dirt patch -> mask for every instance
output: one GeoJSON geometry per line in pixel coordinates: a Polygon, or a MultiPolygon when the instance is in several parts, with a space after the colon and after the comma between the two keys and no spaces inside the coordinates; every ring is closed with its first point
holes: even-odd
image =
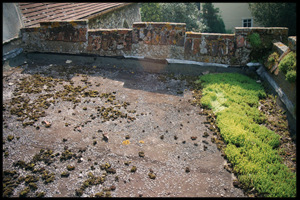
{"type": "Polygon", "coordinates": [[[213,133],[205,123],[206,117],[202,112],[202,108],[191,105],[192,93],[185,80],[171,78],[167,76],[162,80],[161,75],[122,69],[114,66],[108,69],[101,66],[82,66],[75,63],[63,64],[58,64],[54,61],[50,63],[38,64],[30,64],[9,72],[3,78],[3,169],[7,174],[6,186],[12,188],[8,196],[28,196],[32,197],[44,194],[47,197],[102,196],[125,197],[244,197],[242,190],[233,186],[233,175],[224,168],[225,161],[217,147],[211,140],[213,133]],[[30,84],[30,81],[43,80],[50,77],[53,79],[39,85],[40,92],[24,92],[26,88],[19,83],[28,79],[28,87],[33,87],[37,84],[30,84]],[[26,116],[14,114],[10,111],[19,105],[24,107],[24,99],[28,99],[26,116]],[[30,119],[33,112],[38,109],[44,113],[30,119]],[[15,97],[23,97],[23,101],[16,103],[12,103],[15,97]],[[30,181],[28,176],[34,176],[39,177],[38,181],[30,181]],[[39,100],[40,95],[53,94],[43,100],[39,100]],[[15,164],[19,161],[25,161],[24,167],[15,164]],[[77,94],[74,88],[85,88],[77,94]],[[68,170],[67,165],[75,166],[74,170],[68,170]],[[132,166],[136,166],[136,172],[131,172],[132,166]],[[63,172],[69,172],[68,176],[62,176],[63,172]],[[144,151],[144,157],[138,154],[144,151]],[[16,171],[10,174],[7,170],[16,171]],[[36,159],[38,154],[42,159],[36,159]],[[52,124],[47,128],[46,123],[52,124]],[[65,96],[58,96],[64,92],[65,96]],[[28,117],[22,121],[20,118],[28,117]],[[38,108],[42,105],[47,107],[38,108]]]}

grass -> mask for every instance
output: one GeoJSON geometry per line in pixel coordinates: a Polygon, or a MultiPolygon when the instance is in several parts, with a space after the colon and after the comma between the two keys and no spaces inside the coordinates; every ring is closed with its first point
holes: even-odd
{"type": "Polygon", "coordinates": [[[291,171],[287,166],[283,164],[283,161],[279,154],[280,136],[262,125],[266,120],[266,116],[258,109],[260,99],[265,98],[266,94],[262,86],[252,79],[244,75],[232,73],[224,73],[220,74],[210,74],[202,76],[194,83],[202,85],[202,96],[201,101],[202,105],[212,110],[216,115],[216,123],[220,130],[220,134],[227,144],[224,151],[228,160],[233,166],[233,170],[238,176],[239,180],[246,189],[252,190],[257,192],[259,196],[276,197],[296,197],[296,174],[291,171]]]}

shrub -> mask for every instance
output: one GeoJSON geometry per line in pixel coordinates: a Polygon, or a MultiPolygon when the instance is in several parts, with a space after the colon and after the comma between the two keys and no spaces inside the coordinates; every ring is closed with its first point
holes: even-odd
{"type": "Polygon", "coordinates": [[[291,83],[296,81],[296,70],[290,70],[292,71],[288,71],[286,74],[286,80],[290,82],[291,82],[291,83]]]}
{"type": "Polygon", "coordinates": [[[260,37],[261,36],[257,33],[252,33],[252,34],[248,36],[249,41],[252,47],[255,48],[261,48],[261,44],[262,44],[260,37]]]}
{"type": "Polygon", "coordinates": [[[274,65],[274,64],[278,62],[279,54],[276,52],[272,52],[274,53],[270,54],[265,64],[268,69],[271,69],[274,65]]]}
{"type": "Polygon", "coordinates": [[[286,80],[291,81],[289,82],[294,82],[296,79],[296,53],[292,52],[290,52],[281,60],[278,66],[279,70],[286,75],[286,80]]]}

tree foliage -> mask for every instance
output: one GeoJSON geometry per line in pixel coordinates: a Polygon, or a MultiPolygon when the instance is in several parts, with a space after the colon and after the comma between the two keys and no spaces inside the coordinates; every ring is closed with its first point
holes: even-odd
{"type": "Polygon", "coordinates": [[[197,4],[193,3],[142,3],[141,10],[142,21],[163,22],[165,22],[186,23],[186,27],[187,31],[201,31],[206,28],[205,27],[201,22],[202,21],[198,18],[200,17],[200,13],[198,9],[197,8],[197,4]]]}
{"type": "Polygon", "coordinates": [[[288,27],[289,29],[289,35],[296,35],[296,3],[249,3],[249,8],[253,16],[255,21],[256,21],[263,26],[268,27],[288,27]]]}
{"type": "Polygon", "coordinates": [[[201,19],[202,17],[207,28],[202,32],[219,33],[224,33],[226,32],[225,27],[223,20],[219,14],[219,8],[214,8],[214,5],[211,3],[203,3],[202,6],[202,10],[201,19]]]}
{"type": "Polygon", "coordinates": [[[162,21],[162,17],[161,4],[159,3],[141,3],[141,18],[143,22],[160,22],[162,21]]]}

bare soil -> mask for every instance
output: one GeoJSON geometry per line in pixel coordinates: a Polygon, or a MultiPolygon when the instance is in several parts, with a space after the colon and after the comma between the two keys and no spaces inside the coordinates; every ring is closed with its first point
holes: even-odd
{"type": "Polygon", "coordinates": [[[106,68],[99,66],[84,66],[73,63],[57,64],[54,59],[52,63],[35,64],[31,63],[15,68],[11,68],[3,71],[3,171],[9,170],[18,172],[6,184],[14,189],[9,196],[18,197],[22,191],[24,196],[35,197],[41,192],[45,192],[45,197],[74,197],[78,195],[84,197],[97,195],[119,197],[244,197],[243,191],[233,186],[234,175],[224,168],[225,160],[215,144],[211,142],[212,133],[205,123],[206,117],[202,112],[202,108],[191,105],[192,93],[185,80],[171,78],[167,76],[163,78],[159,74],[119,69],[117,65],[106,68]],[[13,107],[12,102],[21,81],[38,73],[42,77],[50,77],[63,80],[55,83],[53,89],[46,92],[47,86],[41,86],[42,92],[36,94],[23,93],[19,96],[29,99],[29,103],[35,103],[40,95],[48,94],[63,90],[63,86],[73,82],[73,86],[87,86],[86,90],[99,91],[97,97],[77,95],[81,102],[64,101],[60,98],[55,99],[45,111],[45,115],[40,117],[31,125],[23,126],[24,121],[17,121],[18,116],[10,113],[13,107]],[[33,161],[34,155],[40,154],[41,150],[51,150],[51,162],[47,164],[43,161],[34,161],[34,168],[26,170],[14,164],[18,161],[23,161],[27,164],[33,161]],[[105,121],[97,109],[102,106],[113,108],[128,116],[123,118],[119,116],[105,121]],[[20,181],[16,184],[20,177],[28,177],[28,175],[36,176],[40,179],[36,182],[37,190],[30,184],[27,194],[24,190],[29,185],[30,181],[20,181]],[[54,180],[46,183],[42,176],[47,170],[54,175],[54,180]],[[91,176],[90,171],[96,177],[104,177],[103,182],[99,184],[89,182],[91,176]],[[101,98],[100,94],[111,93],[116,97],[111,103],[107,98],[101,98]],[[73,153],[70,159],[60,159],[66,150],[73,153]],[[70,172],[68,177],[60,177],[63,171],[70,172]],[[67,165],[75,166],[75,170],[67,171],[67,165]],[[131,104],[115,109],[117,105],[124,105],[124,102],[131,104]],[[111,165],[105,169],[100,167],[106,163],[111,165]],[[155,179],[150,179],[149,172],[155,175],[155,179]],[[136,172],[131,172],[132,166],[136,166],[136,172]],[[50,127],[44,127],[47,122],[51,123],[50,127]],[[139,156],[139,152],[144,152],[144,157],[139,156]],[[126,145],[125,140],[131,142],[126,145]],[[14,135],[13,139],[7,138],[14,135]],[[108,138],[102,135],[107,134],[108,138]]]}

